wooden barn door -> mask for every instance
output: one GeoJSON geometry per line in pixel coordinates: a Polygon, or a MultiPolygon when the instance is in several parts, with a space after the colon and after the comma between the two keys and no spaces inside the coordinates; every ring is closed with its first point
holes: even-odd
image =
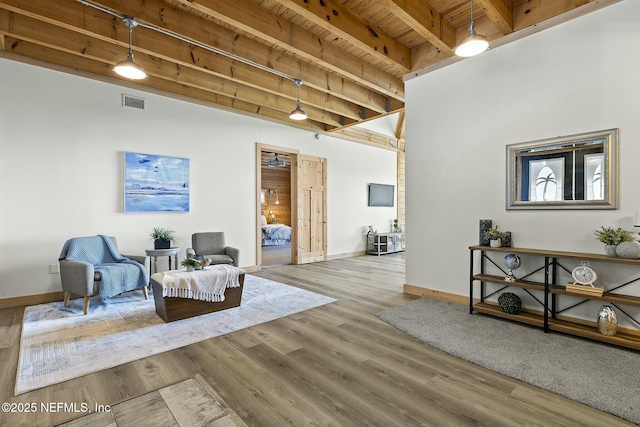
{"type": "Polygon", "coordinates": [[[326,260],[327,252],[327,220],[326,197],[326,170],[327,160],[323,158],[299,155],[297,165],[297,201],[298,205],[297,244],[296,262],[300,264],[326,260]]]}

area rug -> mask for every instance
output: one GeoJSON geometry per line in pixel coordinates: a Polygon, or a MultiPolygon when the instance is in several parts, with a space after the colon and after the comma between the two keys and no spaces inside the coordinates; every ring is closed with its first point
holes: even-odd
{"type": "Polygon", "coordinates": [[[640,352],[612,346],[597,342],[557,333],[545,333],[540,329],[521,324],[479,314],[470,315],[466,305],[455,304],[427,297],[423,297],[408,304],[377,314],[382,320],[418,339],[449,354],[557,394],[640,425],[640,399],[639,395],[640,361],[640,352]]]}
{"type": "Polygon", "coordinates": [[[150,356],[330,303],[337,300],[322,295],[252,275],[246,275],[241,306],[184,320],[166,323],[156,314],[153,299],[144,300],[141,291],[130,292],[110,299],[91,298],[89,314],[83,316],[82,299],[73,300],[68,308],[59,302],[27,307],[24,314],[19,362],[15,388],[16,395],[150,356]]]}

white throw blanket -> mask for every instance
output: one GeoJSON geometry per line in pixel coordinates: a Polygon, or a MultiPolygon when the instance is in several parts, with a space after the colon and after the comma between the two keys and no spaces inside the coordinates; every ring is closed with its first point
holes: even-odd
{"type": "Polygon", "coordinates": [[[163,292],[163,297],[176,297],[193,299],[214,302],[222,302],[225,300],[224,295],[226,288],[240,287],[239,278],[240,274],[246,273],[241,268],[223,264],[208,267],[190,272],[184,270],[172,271],[154,274],[151,278],[157,283],[162,284],[163,292]]]}

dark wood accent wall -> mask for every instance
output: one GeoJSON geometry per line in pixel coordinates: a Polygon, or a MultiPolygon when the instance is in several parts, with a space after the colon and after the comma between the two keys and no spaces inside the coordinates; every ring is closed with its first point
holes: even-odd
{"type": "Polygon", "coordinates": [[[270,222],[269,210],[273,211],[275,218],[284,224],[291,226],[291,189],[290,168],[273,168],[263,167],[261,172],[262,178],[261,188],[267,190],[265,197],[265,204],[261,204],[261,209],[266,217],[268,222],[270,222]],[[275,193],[269,197],[268,189],[277,190],[279,204],[275,204],[276,198],[275,193]]]}

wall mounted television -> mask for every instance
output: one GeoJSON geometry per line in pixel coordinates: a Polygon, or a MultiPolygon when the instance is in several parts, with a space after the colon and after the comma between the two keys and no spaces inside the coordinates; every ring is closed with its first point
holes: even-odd
{"type": "Polygon", "coordinates": [[[368,206],[393,207],[394,205],[394,193],[395,187],[392,185],[369,183],[369,193],[368,206]]]}

